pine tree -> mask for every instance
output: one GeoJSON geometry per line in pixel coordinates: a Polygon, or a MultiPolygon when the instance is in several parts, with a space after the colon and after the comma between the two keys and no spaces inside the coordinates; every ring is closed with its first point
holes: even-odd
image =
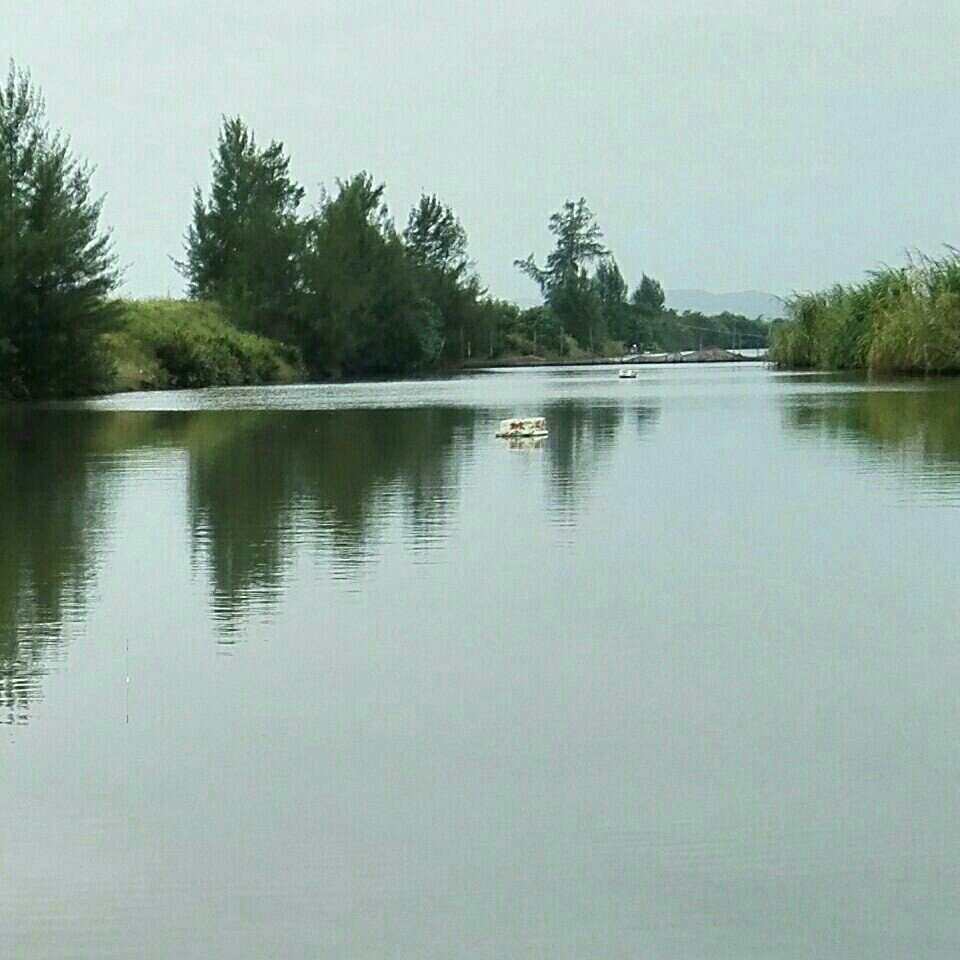
{"type": "Polygon", "coordinates": [[[112,373],[99,347],[99,334],[114,319],[116,307],[105,299],[116,286],[119,278],[109,235],[99,230],[102,200],[90,196],[91,168],[73,157],[68,140],[46,124],[44,102],[28,73],[11,63],[6,82],[0,89],[0,395],[16,397],[72,396],[104,389],[112,373]]]}
{"type": "Polygon", "coordinates": [[[614,258],[610,257],[599,263],[594,279],[594,283],[600,303],[608,336],[616,341],[625,342],[631,337],[630,309],[627,299],[627,285],[614,258]]]}
{"type": "Polygon", "coordinates": [[[186,259],[176,265],[187,279],[191,297],[219,302],[241,327],[283,340],[295,340],[299,256],[302,248],[303,230],[297,212],[305,191],[289,175],[289,158],[277,141],[260,150],[254,135],[239,117],[224,120],[213,162],[212,185],[207,201],[198,187],[194,192],[193,221],[186,235],[186,259]]]}
{"type": "Polygon", "coordinates": [[[463,360],[472,355],[474,344],[480,332],[481,310],[479,301],[484,292],[467,256],[467,234],[451,208],[443,204],[434,196],[424,194],[410,213],[402,238],[419,273],[421,285],[439,313],[442,327],[443,351],[447,357],[463,360]]]}
{"type": "Polygon", "coordinates": [[[542,268],[537,265],[532,254],[522,260],[515,261],[515,265],[539,285],[546,302],[561,323],[564,331],[592,350],[598,348],[605,333],[601,307],[589,270],[592,264],[603,261],[609,254],[602,242],[602,231],[582,196],[578,201],[567,201],[561,210],[550,216],[549,229],[556,238],[556,243],[542,268]]]}
{"type": "Polygon", "coordinates": [[[394,228],[383,199],[384,186],[375,184],[370,174],[362,173],[339,183],[336,197],[326,197],[307,224],[303,271],[304,357],[315,372],[360,375],[409,372],[437,361],[442,344],[439,313],[422,286],[416,263],[394,228]]]}

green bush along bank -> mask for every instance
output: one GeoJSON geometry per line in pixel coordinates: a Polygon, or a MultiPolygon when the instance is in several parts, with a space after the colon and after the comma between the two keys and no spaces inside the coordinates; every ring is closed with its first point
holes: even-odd
{"type": "Polygon", "coordinates": [[[117,390],[176,388],[291,382],[304,379],[304,372],[298,351],[277,341],[240,330],[227,320],[219,305],[199,301],[154,300],[150,301],[120,301],[115,327],[102,336],[104,351],[115,372],[110,388],[117,390]]]}

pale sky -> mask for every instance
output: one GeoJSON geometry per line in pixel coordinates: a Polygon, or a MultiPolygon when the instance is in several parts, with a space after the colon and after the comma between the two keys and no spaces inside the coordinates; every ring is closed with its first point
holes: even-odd
{"type": "Polygon", "coordinates": [[[103,222],[112,227],[128,296],[179,294],[184,288],[169,259],[180,255],[195,183],[206,188],[221,115],[241,114],[263,143],[281,139],[292,156],[292,171],[315,201],[320,187],[365,168],[386,185],[391,212],[400,225],[422,189],[452,205],[467,230],[478,271],[494,295],[532,300],[537,291],[512,265],[514,258],[549,250],[546,220],[568,198],[586,196],[631,286],[647,271],[669,288],[698,287],[719,292],[753,288],[779,294],[850,280],[882,262],[900,262],[907,247],[936,252],[945,243],[960,245],[960,2],[919,0],[724,2],[665,0],[619,4],[607,2],[454,3],[209,0],[0,0],[0,57],[28,68],[46,96],[49,120],[70,135],[77,153],[97,166],[95,189],[106,194],[103,222]]]}

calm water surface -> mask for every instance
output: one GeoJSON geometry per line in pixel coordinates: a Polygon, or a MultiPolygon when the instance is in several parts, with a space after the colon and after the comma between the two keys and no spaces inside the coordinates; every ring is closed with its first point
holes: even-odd
{"type": "Polygon", "coordinates": [[[875,384],[747,367],[644,367],[637,381],[617,381],[614,369],[505,371],[443,381],[129,395],[76,406],[0,409],[0,955],[20,958],[625,958],[668,960],[960,957],[960,384],[918,381],[875,384]],[[513,447],[492,437],[497,420],[515,414],[545,414],[551,434],[541,446],[513,447]]]}

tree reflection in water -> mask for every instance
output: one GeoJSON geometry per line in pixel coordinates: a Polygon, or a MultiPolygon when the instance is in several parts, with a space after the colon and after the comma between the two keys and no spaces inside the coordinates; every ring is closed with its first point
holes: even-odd
{"type": "Polygon", "coordinates": [[[597,472],[610,454],[626,416],[634,417],[640,437],[645,437],[658,422],[659,407],[647,404],[632,407],[617,403],[600,404],[581,400],[563,400],[548,404],[544,409],[549,431],[549,442],[546,446],[549,479],[555,520],[563,524],[572,523],[595,480],[597,472]]]}
{"type": "Polygon", "coordinates": [[[474,410],[451,408],[232,413],[216,415],[230,423],[224,434],[222,423],[210,427],[221,433],[222,442],[213,445],[194,435],[190,444],[190,522],[198,552],[207,562],[213,583],[215,615],[230,630],[251,606],[272,604],[281,592],[284,568],[293,560],[297,545],[305,543],[329,552],[333,576],[352,577],[371,556],[384,529],[393,517],[402,517],[413,545],[420,548],[441,542],[458,486],[459,461],[452,453],[458,439],[468,443],[473,434],[474,410]]]}
{"type": "Polygon", "coordinates": [[[953,380],[941,380],[924,384],[910,383],[909,388],[871,387],[846,393],[804,394],[784,404],[784,420],[791,430],[803,437],[825,439],[861,450],[873,467],[897,474],[912,485],[932,491],[942,498],[947,495],[960,496],[960,384],[953,380]]]}
{"type": "Polygon", "coordinates": [[[38,694],[40,680],[50,660],[57,656],[65,620],[81,611],[99,551],[108,496],[109,463],[97,458],[104,440],[101,417],[86,414],[66,415],[52,411],[25,411],[14,409],[0,412],[0,493],[4,506],[0,518],[0,723],[24,722],[28,702],[38,694]]]}
{"type": "MultiPolygon", "coordinates": [[[[163,450],[186,453],[186,504],[193,562],[208,574],[212,592],[211,609],[223,642],[233,642],[249,613],[272,611],[290,578],[290,568],[305,550],[319,552],[328,576],[348,579],[358,577],[387,535],[400,538],[421,561],[446,539],[459,494],[462,469],[471,463],[477,413],[473,407],[431,407],[388,409],[154,412],[8,409],[0,421],[0,486],[7,507],[0,515],[0,533],[7,548],[0,552],[0,714],[6,723],[26,718],[26,704],[39,695],[40,678],[61,649],[66,625],[83,619],[91,582],[104,550],[116,494],[143,456],[163,450]]],[[[563,401],[545,405],[551,435],[542,452],[556,517],[567,523],[578,509],[627,418],[634,417],[642,435],[657,421],[656,407],[563,401]]]]}
{"type": "Polygon", "coordinates": [[[5,504],[0,519],[0,723],[26,721],[27,703],[39,696],[41,678],[62,647],[66,623],[81,620],[104,543],[115,484],[132,462],[119,455],[162,448],[187,452],[187,504],[195,561],[206,566],[212,583],[214,615],[228,639],[249,611],[274,604],[283,591],[285,572],[302,544],[325,551],[333,576],[355,576],[388,524],[400,517],[406,539],[418,551],[443,542],[445,525],[456,502],[460,462],[453,454],[456,442],[472,440],[475,412],[467,408],[423,408],[399,410],[259,411],[148,413],[9,408],[0,415],[0,488],[5,504]]]}

